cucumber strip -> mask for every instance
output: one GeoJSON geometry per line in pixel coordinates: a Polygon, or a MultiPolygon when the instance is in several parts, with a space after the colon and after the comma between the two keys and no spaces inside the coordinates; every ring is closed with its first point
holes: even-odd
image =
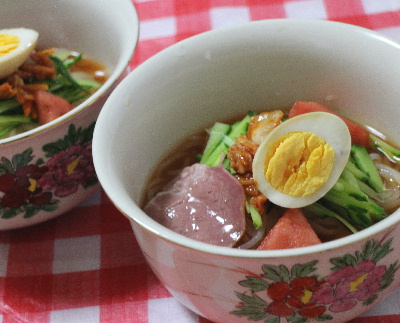
{"type": "Polygon", "coordinates": [[[391,160],[398,164],[400,164],[400,150],[394,147],[386,142],[380,138],[376,136],[371,134],[370,136],[371,142],[372,147],[383,154],[391,160]]]}
{"type": "Polygon", "coordinates": [[[368,175],[367,183],[377,192],[380,193],[384,191],[384,185],[382,180],[376,167],[370,157],[365,147],[356,145],[352,145],[351,150],[351,154],[353,157],[357,167],[368,175]]]}
{"type": "Polygon", "coordinates": [[[0,100],[0,114],[2,114],[19,107],[20,105],[13,97],[12,99],[0,100]]]}
{"type": "Polygon", "coordinates": [[[228,171],[233,175],[236,174],[236,170],[235,172],[230,166],[230,160],[227,158],[225,158],[222,163],[222,167],[226,169],[228,171]]]}
{"type": "Polygon", "coordinates": [[[74,65],[74,64],[82,59],[83,55],[81,54],[77,55],[79,56],[72,56],[63,60],[63,65],[64,63],[65,68],[68,68],[67,69],[74,65]]]}
{"type": "Polygon", "coordinates": [[[331,189],[325,196],[329,194],[342,195],[343,197],[343,201],[346,201],[347,196],[348,197],[352,197],[358,200],[359,201],[368,201],[368,196],[362,192],[361,191],[358,186],[355,187],[342,177],[340,177],[336,183],[335,183],[331,189]]]}
{"type": "Polygon", "coordinates": [[[102,85],[102,83],[93,80],[85,79],[77,79],[76,82],[83,87],[88,87],[90,89],[96,89],[101,87],[102,85]]]}
{"type": "Polygon", "coordinates": [[[210,136],[209,143],[211,139],[211,144],[207,143],[203,156],[200,161],[200,164],[204,164],[208,166],[217,166],[221,162],[221,158],[223,155],[223,153],[227,154],[229,147],[235,143],[236,138],[245,135],[249,126],[250,120],[253,112],[249,112],[242,120],[236,122],[231,126],[225,124],[217,123],[216,122],[210,132],[210,136]],[[214,129],[215,126],[219,127],[223,127],[223,129],[220,133],[215,135],[217,138],[211,138],[213,134],[213,130],[218,131],[221,129],[214,129]],[[227,126],[229,129],[225,132],[227,126]]]}
{"type": "Polygon", "coordinates": [[[20,124],[16,124],[18,125],[14,125],[4,126],[0,127],[0,139],[4,137],[16,127],[20,124]]]}
{"type": "Polygon", "coordinates": [[[51,55],[51,57],[54,57],[60,60],[63,64],[66,69],[70,68],[73,65],[77,62],[81,60],[83,56],[82,54],[77,54],[76,52],[68,51],[59,51],[61,52],[57,52],[51,55]]]}
{"type": "Polygon", "coordinates": [[[260,214],[256,208],[250,203],[249,198],[246,198],[246,208],[247,212],[251,215],[252,221],[255,228],[255,229],[259,229],[262,225],[262,219],[260,214]]]}
{"type": "Polygon", "coordinates": [[[367,181],[369,178],[367,174],[361,170],[349,159],[346,164],[345,166],[345,170],[351,173],[359,180],[363,181],[367,181]]]}
{"type": "Polygon", "coordinates": [[[364,204],[366,201],[360,201],[349,196],[345,201],[343,194],[338,194],[331,192],[329,194],[325,195],[323,199],[335,204],[341,206],[346,209],[348,220],[353,226],[361,228],[367,228],[373,224],[371,218],[368,213],[368,211],[364,204]]]}
{"type": "Polygon", "coordinates": [[[251,118],[254,114],[255,113],[249,112],[243,119],[233,124],[232,127],[231,131],[228,136],[232,139],[234,140],[238,137],[246,134],[248,129],[248,128],[251,118]]]}
{"type": "Polygon", "coordinates": [[[223,156],[223,154],[227,155],[229,147],[233,145],[236,142],[230,138],[226,135],[222,135],[222,139],[215,149],[214,149],[205,161],[204,164],[211,167],[213,166],[217,166],[222,161],[221,159],[223,156]]]}
{"type": "Polygon", "coordinates": [[[374,203],[366,194],[356,189],[342,179],[341,177],[334,186],[323,198],[323,200],[329,201],[331,205],[334,204],[346,210],[349,218],[347,220],[357,227],[366,228],[378,221],[386,217],[387,215],[383,208],[374,203]]]}
{"type": "Polygon", "coordinates": [[[305,207],[305,210],[309,212],[322,218],[327,217],[334,218],[341,222],[344,225],[353,233],[355,233],[359,231],[348,221],[338,214],[320,204],[320,203],[317,202],[312,204],[305,207]]]}
{"type": "Polygon", "coordinates": [[[384,141],[380,138],[376,136],[371,134],[370,136],[372,143],[373,146],[378,149],[383,151],[388,152],[393,155],[397,157],[400,157],[400,150],[396,148],[384,141]]]}
{"type": "Polygon", "coordinates": [[[231,127],[232,126],[222,123],[216,122],[213,126],[209,132],[209,138],[206,145],[204,152],[200,160],[200,163],[209,166],[215,162],[209,159],[213,152],[214,152],[221,142],[223,138],[229,131],[231,127]]]}
{"type": "Polygon", "coordinates": [[[66,60],[69,56],[71,56],[72,51],[57,51],[49,56],[54,57],[55,57],[62,61],[66,60]]]}
{"type": "Polygon", "coordinates": [[[359,181],[354,175],[354,174],[345,167],[341,175],[341,178],[347,182],[356,189],[360,189],[359,184],[358,186],[358,181],[359,181]]]}
{"type": "Polygon", "coordinates": [[[0,116],[0,126],[5,126],[18,125],[24,123],[31,123],[32,121],[33,120],[29,117],[20,116],[16,115],[17,116],[0,116]]]}
{"type": "Polygon", "coordinates": [[[368,185],[365,182],[358,180],[358,185],[361,191],[367,195],[372,199],[378,202],[382,202],[382,199],[379,194],[368,185]]]}
{"type": "Polygon", "coordinates": [[[52,60],[57,71],[64,80],[70,85],[74,87],[81,88],[79,89],[83,90],[82,86],[78,83],[76,81],[70,74],[66,68],[61,60],[54,56],[50,56],[52,60]]]}

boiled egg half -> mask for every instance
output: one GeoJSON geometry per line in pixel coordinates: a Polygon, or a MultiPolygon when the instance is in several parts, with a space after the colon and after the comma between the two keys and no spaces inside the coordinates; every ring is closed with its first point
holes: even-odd
{"type": "Polygon", "coordinates": [[[262,142],[255,155],[253,162],[253,175],[259,189],[271,202],[282,207],[293,208],[303,207],[313,203],[325,195],[337,181],[343,170],[350,155],[351,139],[347,125],[338,117],[332,114],[323,112],[314,112],[301,115],[288,119],[272,130],[262,142]]]}
{"type": "Polygon", "coordinates": [[[39,35],[37,31],[31,29],[23,28],[12,28],[10,29],[4,29],[0,30],[0,78],[5,77],[12,73],[20,67],[27,59],[36,46],[39,35]]]}

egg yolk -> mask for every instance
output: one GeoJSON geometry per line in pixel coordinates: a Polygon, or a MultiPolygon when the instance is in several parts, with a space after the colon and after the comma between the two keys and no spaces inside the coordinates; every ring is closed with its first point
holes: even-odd
{"type": "Polygon", "coordinates": [[[11,52],[17,48],[18,48],[20,41],[18,37],[16,36],[5,34],[0,34],[0,57],[3,56],[10,54],[11,52]]]}
{"type": "Polygon", "coordinates": [[[298,131],[285,134],[272,144],[265,159],[264,170],[264,176],[271,186],[282,193],[296,197],[308,196],[314,193],[326,183],[332,170],[335,152],[322,138],[317,135],[307,132],[298,131]]]}

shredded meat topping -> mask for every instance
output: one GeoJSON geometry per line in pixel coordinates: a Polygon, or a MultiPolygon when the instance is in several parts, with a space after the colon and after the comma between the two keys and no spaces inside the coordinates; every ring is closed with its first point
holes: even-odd
{"type": "Polygon", "coordinates": [[[253,178],[252,169],[252,165],[253,159],[258,147],[255,143],[251,141],[245,136],[241,136],[236,139],[236,143],[228,149],[228,158],[231,163],[231,167],[237,172],[235,176],[244,189],[247,196],[250,196],[250,203],[257,209],[260,214],[266,214],[266,203],[268,200],[258,189],[257,185],[253,178]]]}
{"type": "Polygon", "coordinates": [[[248,173],[243,175],[236,174],[235,176],[236,178],[243,187],[245,191],[246,195],[252,196],[256,196],[260,194],[260,193],[254,180],[253,177],[252,173],[248,173]]]}
{"type": "Polygon", "coordinates": [[[258,210],[260,214],[265,214],[267,210],[266,209],[266,203],[268,200],[267,196],[266,198],[261,192],[260,194],[256,196],[252,196],[250,200],[250,203],[258,210]]]}
{"type": "Polygon", "coordinates": [[[260,214],[265,214],[266,210],[266,203],[269,199],[266,197],[258,190],[257,185],[253,178],[253,176],[251,172],[248,173],[243,175],[236,174],[235,176],[238,181],[242,186],[244,189],[247,196],[250,196],[250,203],[258,210],[260,214]]]}
{"type": "Polygon", "coordinates": [[[0,99],[8,99],[15,98],[22,105],[25,116],[30,116],[36,119],[38,115],[35,105],[35,101],[34,92],[41,90],[48,90],[48,85],[45,83],[25,84],[25,81],[30,78],[42,81],[48,79],[53,79],[56,75],[56,70],[52,61],[49,56],[54,53],[54,49],[47,49],[42,51],[34,52],[30,55],[30,62],[23,64],[17,71],[6,78],[4,83],[0,84],[0,99]]]}
{"type": "Polygon", "coordinates": [[[257,150],[258,146],[247,138],[247,136],[241,136],[236,139],[236,143],[229,148],[228,152],[228,156],[227,156],[230,161],[230,167],[240,174],[244,174],[252,171],[252,164],[254,156],[257,150]]]}
{"type": "Polygon", "coordinates": [[[0,99],[9,99],[13,97],[17,94],[17,90],[10,84],[8,82],[4,82],[6,83],[0,84],[0,99]]]}

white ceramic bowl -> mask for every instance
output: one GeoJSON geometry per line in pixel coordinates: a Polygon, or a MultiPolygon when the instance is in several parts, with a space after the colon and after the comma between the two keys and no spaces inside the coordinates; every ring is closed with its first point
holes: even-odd
{"type": "MultiPolygon", "coordinates": [[[[5,0],[1,2],[0,19],[0,29],[18,27],[32,28],[39,32],[38,48],[58,47],[78,51],[106,65],[110,71],[110,76],[102,87],[84,102],[65,115],[47,124],[30,131],[0,141],[0,176],[9,173],[13,174],[16,181],[30,181],[37,184],[40,180],[44,187],[40,189],[47,194],[46,202],[41,203],[40,198],[34,203],[30,200],[35,193],[27,187],[18,188],[28,192],[23,200],[20,193],[7,192],[11,199],[18,200],[14,206],[0,205],[0,230],[19,228],[48,220],[62,214],[88,198],[99,186],[92,162],[91,145],[94,125],[100,110],[111,91],[127,73],[127,69],[137,43],[139,24],[136,11],[130,0],[43,0],[39,1],[5,0]],[[38,166],[42,167],[38,173],[38,166]],[[51,200],[47,199],[51,193],[51,200]]],[[[0,202],[6,193],[3,189],[0,193],[0,202]]]]}
{"type": "Polygon", "coordinates": [[[356,234],[338,240],[309,247],[275,251],[240,250],[214,246],[189,239],[172,232],[151,219],[140,209],[139,205],[146,180],[164,154],[186,136],[219,121],[245,113],[250,109],[257,111],[289,107],[297,100],[318,101],[351,118],[384,131],[394,139],[400,136],[398,106],[400,94],[397,88],[400,77],[400,45],[372,31],[340,23],[320,21],[284,20],[268,20],[212,31],[185,40],[159,53],[133,71],[116,89],[105,104],[95,128],[93,148],[95,165],[101,184],[114,203],[131,221],[135,235],[150,265],[163,284],[177,299],[193,311],[215,322],[276,321],[284,319],[308,322],[317,317],[335,322],[345,322],[368,310],[399,285],[398,261],[400,254],[400,212],[397,211],[381,222],[356,234]],[[278,286],[282,293],[278,295],[272,291],[278,286]],[[293,293],[294,285],[301,289],[293,293]]]}

